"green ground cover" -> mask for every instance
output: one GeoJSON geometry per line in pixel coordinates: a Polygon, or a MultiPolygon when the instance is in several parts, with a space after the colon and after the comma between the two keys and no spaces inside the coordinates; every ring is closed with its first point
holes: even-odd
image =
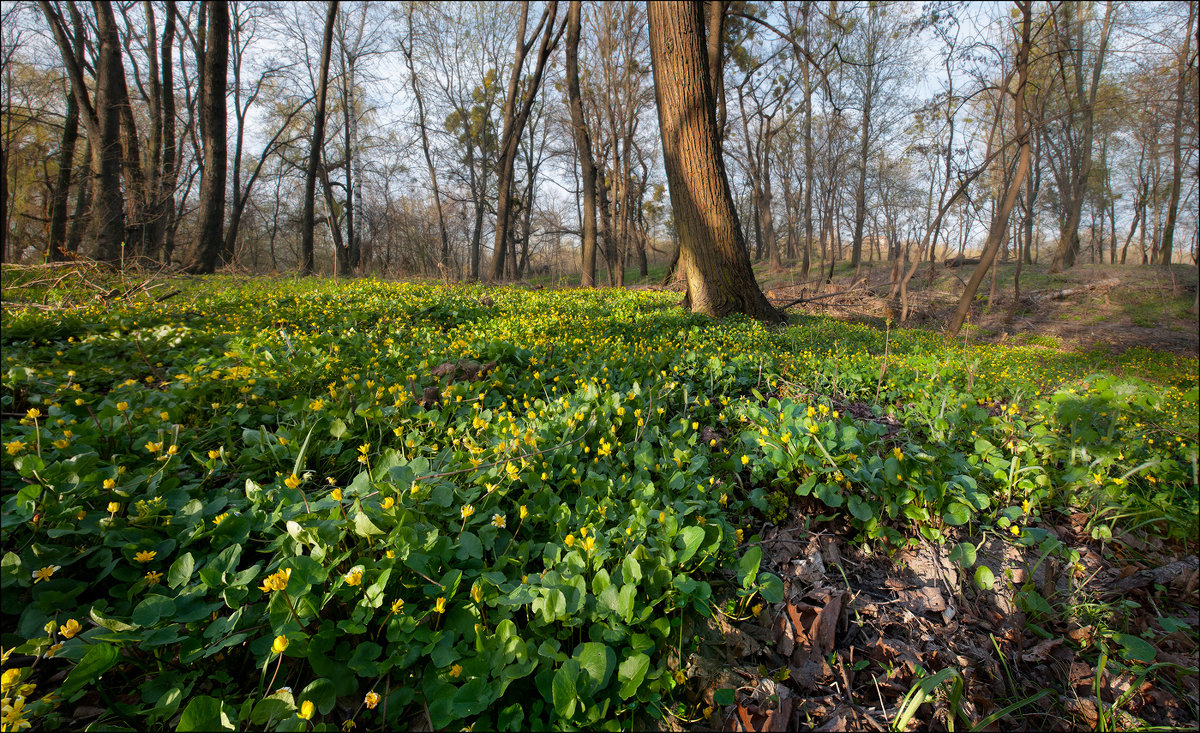
{"type": "MultiPolygon", "coordinates": [[[[86,703],[107,710],[95,724],[134,729],[393,727],[424,718],[436,728],[638,727],[649,718],[680,712],[685,618],[718,614],[739,618],[783,595],[779,577],[760,571],[752,518],[772,517],[799,496],[822,508],[813,520],[847,521],[856,542],[883,553],[919,541],[950,542],[958,530],[982,527],[1077,561],[1047,530],[1049,513],[1084,510],[1098,540],[1138,528],[1181,542],[1197,535],[1197,362],[1147,351],[1064,353],[1037,346],[978,346],[918,330],[894,331],[806,316],[775,330],[744,319],[718,323],[679,311],[677,294],[513,289],[399,283],[212,279],[172,282],[182,292],[162,303],[145,297],[69,309],[9,308],[3,312],[3,467],[0,541],[6,728],[24,719],[48,727],[70,723],[71,708],[86,703]]],[[[59,296],[9,280],[4,297],[27,302],[59,296]]],[[[954,556],[969,568],[975,549],[963,544],[954,556]]]]}

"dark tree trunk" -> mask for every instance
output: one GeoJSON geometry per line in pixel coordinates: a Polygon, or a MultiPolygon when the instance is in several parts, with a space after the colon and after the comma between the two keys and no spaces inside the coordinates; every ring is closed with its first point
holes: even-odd
{"type": "Polygon", "coordinates": [[[575,147],[579,158],[581,173],[581,190],[583,202],[582,220],[581,287],[594,287],[596,270],[596,178],[590,136],[582,105],[578,68],[578,47],[581,30],[581,0],[572,0],[568,9],[566,39],[566,67],[568,96],[575,147]]]}
{"type": "Polygon", "coordinates": [[[315,272],[314,249],[314,213],[316,181],[318,167],[321,163],[324,139],[328,77],[334,23],[337,16],[338,0],[330,0],[326,18],[322,44],[321,65],[316,93],[317,97],[317,105],[315,109],[312,141],[306,173],[302,220],[301,225],[301,272],[305,275],[311,275],[315,272]]]}
{"type": "MultiPolygon", "coordinates": [[[[76,63],[77,54],[69,39],[61,15],[47,2],[43,0],[38,3],[50,25],[68,74],[81,117],[87,129],[92,158],[92,170],[96,184],[93,214],[96,225],[97,259],[112,263],[120,262],[126,234],[124,204],[120,180],[122,160],[120,125],[120,112],[116,105],[115,90],[118,85],[124,87],[124,74],[119,39],[111,4],[107,2],[94,2],[99,45],[95,74],[95,99],[90,98],[82,66],[76,63]]],[[[66,5],[74,20],[79,13],[72,2],[66,5]]]]}
{"type": "Polygon", "coordinates": [[[228,6],[223,2],[210,2],[208,9],[208,21],[203,62],[204,71],[201,93],[201,118],[205,120],[203,135],[203,151],[204,158],[199,197],[198,239],[188,271],[194,274],[209,274],[215,271],[224,240],[223,233],[227,164],[226,79],[228,64],[229,22],[228,6]]]}
{"type": "MultiPolygon", "coordinates": [[[[68,94],[66,115],[59,158],[59,166],[51,203],[48,253],[50,261],[60,261],[66,259],[66,230],[67,206],[71,182],[74,157],[79,127],[79,106],[73,94],[68,94]]],[[[82,48],[81,27],[76,27],[76,49],[82,48]]]]}
{"type": "Polygon", "coordinates": [[[743,313],[758,319],[779,322],[785,319],[762,295],[751,267],[721,154],[716,117],[717,104],[712,85],[704,35],[704,3],[675,1],[648,4],[650,46],[664,157],[674,215],[681,242],[680,267],[687,278],[687,303],[693,311],[720,318],[733,313],[743,313]]]}

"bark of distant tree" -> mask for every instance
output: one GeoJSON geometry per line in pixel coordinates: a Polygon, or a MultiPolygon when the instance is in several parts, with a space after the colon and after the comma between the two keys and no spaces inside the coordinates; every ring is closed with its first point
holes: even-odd
{"type": "MultiPolygon", "coordinates": [[[[75,151],[79,130],[79,105],[76,96],[68,90],[67,99],[67,109],[60,149],[58,170],[54,189],[52,193],[48,247],[48,259],[52,261],[66,260],[67,220],[67,207],[73,172],[75,151]]],[[[80,17],[76,13],[72,18],[74,41],[75,62],[81,69],[84,63],[83,53],[86,41],[85,28],[80,17]]]]}
{"type": "MultiPolygon", "coordinates": [[[[96,229],[98,259],[112,263],[120,261],[126,234],[124,203],[120,179],[122,160],[120,112],[116,105],[115,90],[118,85],[124,88],[124,73],[119,40],[112,8],[109,2],[94,2],[99,46],[95,72],[95,90],[94,101],[89,93],[82,66],[76,63],[76,55],[61,16],[46,0],[40,0],[39,6],[50,25],[91,143],[92,172],[96,182],[93,213],[96,229]]],[[[78,12],[72,1],[66,5],[73,18],[78,12]]]]}
{"type": "Polygon", "coordinates": [[[305,275],[315,274],[314,252],[314,218],[315,192],[318,167],[322,162],[322,156],[326,111],[326,95],[334,25],[337,15],[338,0],[330,0],[328,8],[323,36],[319,78],[316,93],[317,103],[314,115],[313,134],[305,180],[305,186],[301,230],[301,272],[305,275]]]}
{"type": "Polygon", "coordinates": [[[648,7],[650,47],[664,158],[674,216],[680,239],[680,268],[688,279],[685,303],[693,311],[720,318],[738,312],[763,320],[781,322],[784,316],[769,303],[757,285],[736,213],[718,139],[717,106],[707,54],[703,2],[652,2],[648,7]]]}
{"type": "Polygon", "coordinates": [[[988,235],[980,261],[968,281],[947,327],[948,333],[953,336],[957,335],[965,321],[971,305],[980,284],[992,264],[1008,230],[1008,221],[1029,170],[1031,155],[1030,134],[1025,123],[1025,99],[1028,76],[1031,35],[1031,0],[1018,0],[1017,5],[1021,13],[1020,42],[1018,49],[1017,68],[1018,81],[1013,105],[1014,113],[1014,131],[1016,139],[1020,141],[1020,152],[1012,179],[1008,181],[1006,193],[993,215],[988,235]]]}
{"type": "Polygon", "coordinates": [[[1185,41],[1177,56],[1176,62],[1177,72],[1175,92],[1176,102],[1173,124],[1172,151],[1172,180],[1167,211],[1167,217],[1163,232],[1162,243],[1159,250],[1159,264],[1169,265],[1172,257],[1173,242],[1181,194],[1183,165],[1182,156],[1182,144],[1183,114],[1190,67],[1189,63],[1192,39],[1192,30],[1195,26],[1196,16],[1196,3],[1188,3],[1188,19],[1185,29],[1185,41]]]}
{"type": "Polygon", "coordinates": [[[205,121],[202,129],[203,157],[199,201],[198,239],[187,271],[194,274],[210,274],[215,271],[224,240],[223,233],[227,163],[226,81],[228,64],[229,30],[229,11],[225,2],[209,2],[201,87],[200,117],[205,121]]]}
{"type": "Polygon", "coordinates": [[[146,0],[144,6],[147,25],[146,51],[148,60],[150,135],[146,187],[145,255],[153,259],[159,258],[164,252],[166,235],[174,204],[174,188],[177,177],[176,165],[175,114],[173,63],[173,50],[176,31],[176,11],[172,0],[167,2],[161,46],[157,47],[156,23],[152,3],[146,0]]]}
{"type": "Polygon", "coordinates": [[[596,176],[592,153],[591,140],[583,109],[579,80],[578,61],[578,47],[581,30],[581,0],[572,0],[568,8],[565,53],[568,97],[574,141],[581,169],[581,190],[583,202],[582,218],[581,287],[594,287],[596,270],[596,176]]]}
{"type": "Polygon", "coordinates": [[[443,270],[450,266],[450,248],[438,179],[431,152],[426,123],[426,115],[424,102],[413,57],[414,36],[413,27],[414,5],[409,3],[407,16],[408,22],[408,45],[400,44],[410,75],[410,83],[416,99],[418,112],[418,124],[420,131],[423,152],[430,178],[436,211],[438,218],[441,246],[439,263],[443,270]]]}
{"type": "Polygon", "coordinates": [[[528,43],[525,38],[528,12],[528,0],[523,0],[515,53],[504,111],[504,122],[500,143],[500,157],[497,174],[498,182],[494,250],[489,279],[498,281],[503,277],[507,245],[510,236],[514,166],[520,140],[538,91],[547,61],[565,26],[555,27],[557,12],[557,0],[548,3],[528,43]],[[541,41],[534,71],[526,83],[521,77],[525,59],[541,32],[541,41]]]}
{"type": "MultiPolygon", "coordinates": [[[[1088,178],[1090,173],[1095,104],[1102,70],[1106,55],[1113,9],[1111,0],[1106,5],[1097,54],[1091,72],[1090,88],[1085,90],[1085,74],[1084,63],[1082,3],[1062,3],[1063,22],[1067,27],[1060,41],[1064,46],[1060,53],[1069,55],[1073,82],[1074,103],[1080,106],[1080,140],[1077,146],[1072,145],[1070,140],[1063,140],[1059,177],[1063,209],[1060,240],[1051,265],[1051,272],[1058,272],[1073,266],[1080,249],[1079,229],[1088,178]],[[1076,37],[1072,39],[1070,26],[1072,14],[1076,23],[1076,37]]],[[[1069,81],[1065,73],[1061,76],[1065,93],[1069,81]]],[[[1069,66],[1064,63],[1060,67],[1065,69],[1069,66]]]]}
{"type": "MultiPolygon", "coordinates": [[[[78,253],[85,229],[89,218],[87,213],[91,205],[93,178],[85,168],[78,182],[73,212],[70,218],[70,226],[67,231],[64,246],[66,252],[73,253],[78,253]]],[[[91,161],[91,143],[89,138],[85,143],[85,152],[82,157],[84,161],[91,161]]]]}

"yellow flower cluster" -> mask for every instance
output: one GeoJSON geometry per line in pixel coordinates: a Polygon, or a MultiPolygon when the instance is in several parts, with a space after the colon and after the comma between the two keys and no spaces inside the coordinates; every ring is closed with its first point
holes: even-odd
{"type": "Polygon", "coordinates": [[[290,568],[278,571],[267,577],[259,587],[263,592],[278,591],[282,591],[286,589],[292,572],[290,568]]]}

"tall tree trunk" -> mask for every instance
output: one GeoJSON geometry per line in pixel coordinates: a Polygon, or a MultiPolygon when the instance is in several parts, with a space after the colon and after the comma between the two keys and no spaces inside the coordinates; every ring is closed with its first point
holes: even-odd
{"type": "Polygon", "coordinates": [[[178,179],[177,155],[175,129],[176,115],[173,69],[174,43],[176,32],[177,11],[174,0],[166,0],[166,13],[160,55],[162,127],[162,158],[158,197],[160,209],[158,221],[163,231],[154,235],[159,242],[162,261],[169,263],[174,246],[174,228],[173,223],[175,187],[178,179]]]}
{"type": "Polygon", "coordinates": [[[1189,61],[1192,38],[1192,30],[1195,26],[1196,14],[1196,3],[1188,3],[1188,18],[1185,35],[1185,42],[1177,57],[1176,107],[1173,123],[1172,152],[1172,181],[1167,212],[1167,219],[1164,227],[1162,244],[1159,250],[1159,264],[1169,265],[1171,261],[1174,235],[1180,200],[1183,167],[1182,158],[1182,142],[1183,114],[1188,78],[1190,70],[1189,61]]]}
{"type": "Polygon", "coordinates": [[[1051,265],[1051,273],[1058,272],[1073,266],[1080,249],[1079,229],[1088,178],[1090,174],[1095,102],[1106,53],[1113,7],[1111,0],[1107,4],[1101,31],[1099,50],[1092,71],[1091,85],[1085,96],[1083,74],[1083,45],[1082,33],[1083,19],[1076,14],[1078,22],[1078,38],[1070,52],[1074,55],[1076,102],[1083,106],[1081,114],[1081,141],[1079,147],[1078,168],[1064,197],[1065,216],[1058,247],[1051,265]]]}
{"type": "MultiPolygon", "coordinates": [[[[96,185],[93,218],[96,224],[97,258],[112,263],[119,263],[126,234],[124,204],[120,180],[122,157],[120,133],[120,113],[115,104],[115,86],[124,84],[124,74],[119,40],[111,4],[107,2],[94,2],[99,50],[95,73],[95,101],[90,97],[82,66],[75,62],[76,54],[69,39],[61,16],[47,1],[40,0],[39,5],[51,27],[87,132],[92,156],[92,170],[96,185]]],[[[79,13],[72,1],[66,5],[73,18],[79,13]]]]}
{"type": "Polygon", "coordinates": [[[722,157],[716,118],[717,104],[708,67],[704,28],[703,2],[674,1],[648,4],[650,47],[664,158],[674,215],[681,242],[680,267],[688,281],[686,303],[693,311],[720,318],[733,313],[743,313],[758,319],[779,322],[785,319],[762,295],[751,267],[722,157]]]}
{"type": "Polygon", "coordinates": [[[525,59],[534,41],[525,42],[528,7],[528,0],[524,0],[517,36],[517,43],[504,111],[504,126],[502,130],[500,156],[497,174],[498,194],[494,243],[494,252],[489,279],[498,280],[503,277],[505,260],[506,243],[510,241],[509,232],[511,221],[511,190],[514,176],[513,171],[519,142],[539,87],[547,60],[558,38],[554,28],[557,11],[557,0],[552,0],[545,9],[533,36],[541,31],[542,37],[535,69],[529,81],[527,94],[521,94],[521,75],[525,59]]]}
{"type": "MultiPolygon", "coordinates": [[[[88,211],[91,205],[93,178],[88,169],[83,169],[77,183],[77,190],[73,212],[70,218],[71,223],[66,235],[64,246],[65,252],[78,253],[89,216],[88,211]]],[[[92,156],[90,139],[86,139],[83,161],[90,161],[92,156]]]]}
{"type": "Polygon", "coordinates": [[[994,213],[981,258],[966,286],[947,327],[950,336],[956,336],[961,329],[978,288],[994,259],[1007,231],[1009,217],[1028,173],[1031,155],[1030,135],[1025,123],[1025,95],[1028,76],[1031,32],[1031,0],[1018,0],[1017,4],[1022,16],[1017,64],[1018,80],[1014,103],[1014,132],[1021,145],[1017,166],[1003,199],[994,213]]]}
{"type": "Polygon", "coordinates": [[[198,238],[192,259],[187,268],[188,272],[195,274],[209,274],[214,272],[224,240],[223,233],[227,163],[226,79],[228,64],[229,30],[229,16],[227,3],[211,2],[208,9],[208,21],[203,62],[204,70],[201,94],[201,117],[206,120],[203,135],[204,157],[199,198],[198,238]]]}
{"type": "Polygon", "coordinates": [[[441,243],[439,264],[446,269],[450,264],[450,253],[449,242],[436,171],[432,158],[426,126],[426,117],[423,99],[413,58],[413,19],[414,7],[411,3],[408,8],[408,46],[401,46],[410,74],[411,87],[417,102],[419,126],[423,151],[431,183],[438,220],[441,243]]]}
{"type": "Polygon", "coordinates": [[[591,140],[583,109],[579,82],[578,61],[578,49],[581,21],[581,0],[572,0],[568,9],[566,39],[566,66],[568,98],[575,146],[581,168],[581,188],[583,203],[582,220],[581,287],[594,287],[596,270],[596,176],[592,153],[591,140]]]}
{"type": "Polygon", "coordinates": [[[316,92],[317,96],[317,104],[314,116],[313,134],[305,180],[305,186],[301,230],[301,272],[305,275],[315,274],[314,247],[314,219],[315,191],[318,166],[321,165],[324,140],[328,76],[334,24],[337,16],[338,0],[330,0],[327,12],[323,36],[319,78],[316,92]]]}
{"type": "MultiPolygon", "coordinates": [[[[67,207],[74,163],[75,151],[79,130],[79,106],[75,95],[68,91],[67,100],[67,109],[59,157],[59,167],[52,195],[48,249],[48,260],[59,261],[66,259],[66,223],[67,207]]],[[[74,26],[75,40],[76,64],[83,66],[84,33],[84,25],[77,22],[74,26]]]]}

